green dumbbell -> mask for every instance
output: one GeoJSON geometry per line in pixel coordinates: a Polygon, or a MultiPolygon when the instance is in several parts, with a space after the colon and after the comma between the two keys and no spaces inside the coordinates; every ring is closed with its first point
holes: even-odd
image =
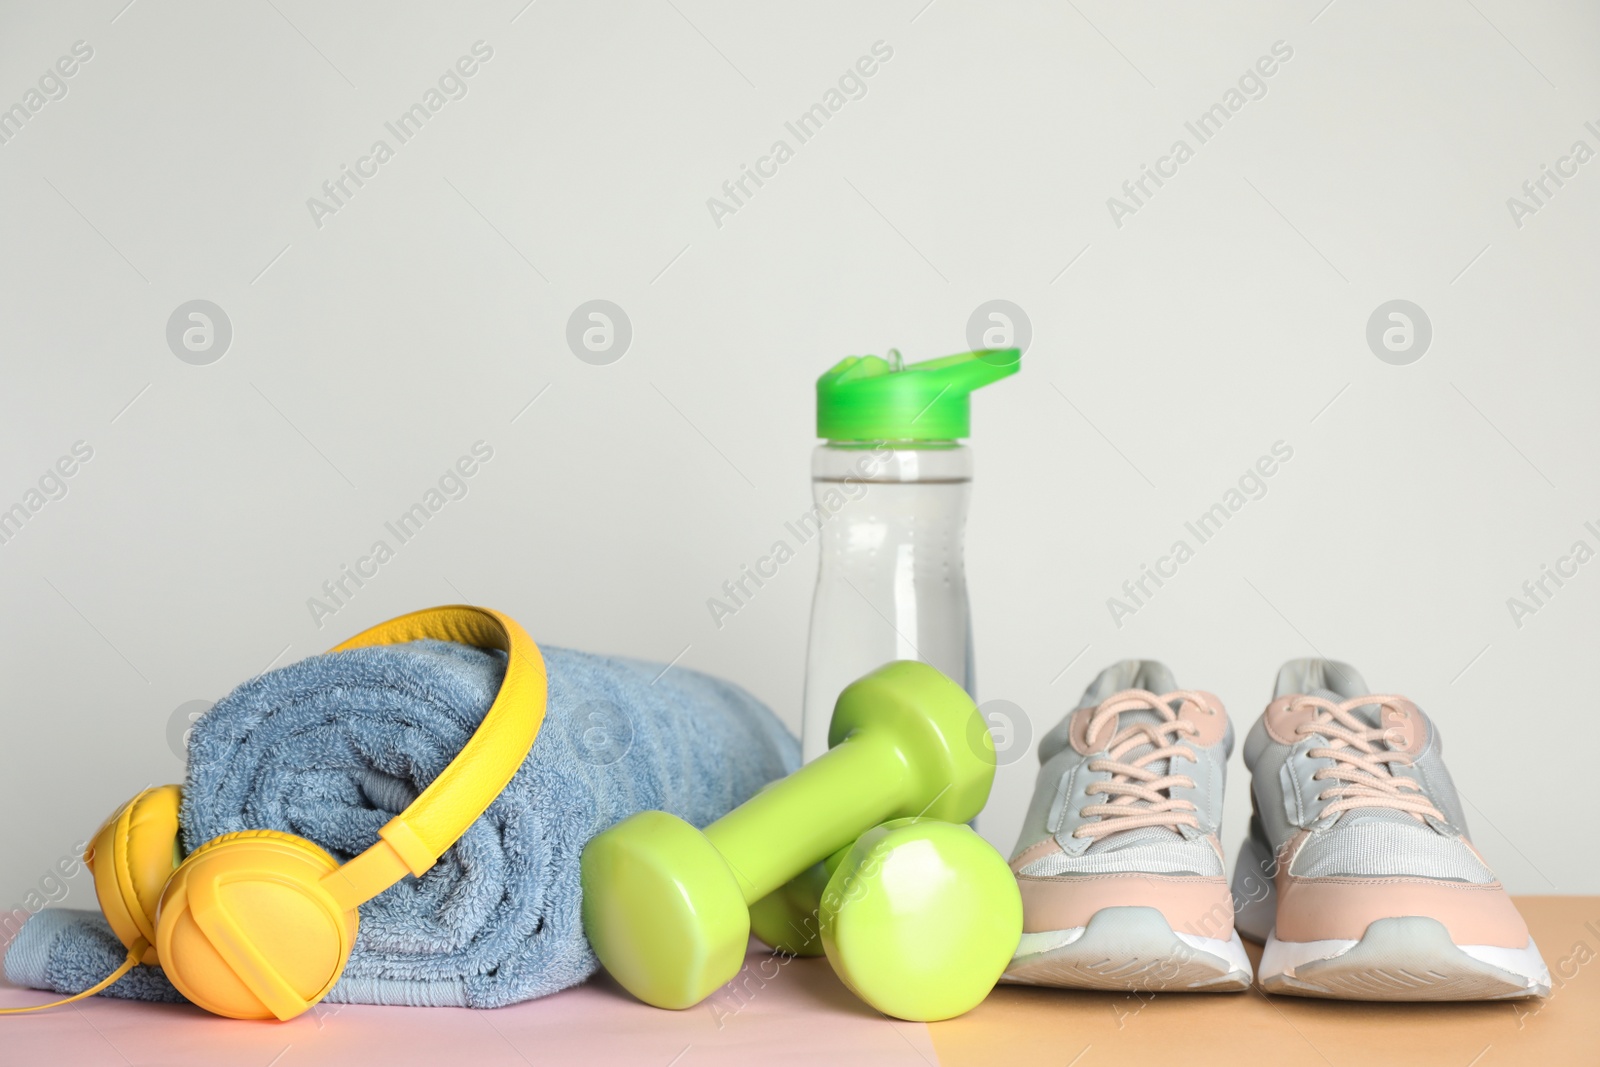
{"type": "MultiPolygon", "coordinates": [[[[848,846],[829,856],[826,860],[807,869],[772,893],[750,906],[750,932],[777,953],[786,956],[817,957],[825,954],[820,930],[823,892],[848,850],[848,846]]],[[[980,714],[968,720],[968,744],[975,751],[993,749],[993,741],[987,724],[980,714]]]]}
{"type": "Polygon", "coordinates": [[[688,1008],[738,974],[750,936],[750,906],[876,826],[894,819],[919,816],[959,823],[972,819],[986,802],[994,774],[993,741],[973,745],[973,719],[982,720],[967,693],[927,664],[897,660],[863,677],[840,693],[830,729],[831,750],[701,830],[665,812],[642,812],[593,837],[582,855],[583,923],[589,940],[604,968],[638,999],[659,1007],[688,1008]]]}
{"type": "Polygon", "coordinates": [[[1023,913],[1019,887],[1005,859],[967,825],[922,818],[892,820],[865,833],[837,862],[820,900],[820,941],[837,975],[858,997],[885,1014],[906,1020],[928,1022],[951,1018],[974,1008],[989,994],[1011,960],[1022,935],[1023,913]]]}

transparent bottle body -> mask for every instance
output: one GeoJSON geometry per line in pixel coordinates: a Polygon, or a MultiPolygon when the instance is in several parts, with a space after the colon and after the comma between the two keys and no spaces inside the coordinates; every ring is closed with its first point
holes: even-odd
{"type": "Polygon", "coordinates": [[[802,715],[802,755],[807,761],[825,753],[833,705],[844,686],[887,662],[899,659],[924,660],[975,694],[972,638],[963,549],[973,464],[971,450],[955,442],[889,442],[862,445],[828,442],[813,452],[813,495],[820,524],[820,565],[811,614],[802,715]]]}

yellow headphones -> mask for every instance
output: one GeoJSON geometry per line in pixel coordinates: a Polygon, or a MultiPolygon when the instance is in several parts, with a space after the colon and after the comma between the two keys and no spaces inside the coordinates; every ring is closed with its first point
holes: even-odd
{"type": "Polygon", "coordinates": [[[224,834],[182,858],[178,844],[181,791],[176,784],[146,789],[104,823],[85,854],[103,913],[128,952],[127,961],[102,983],[70,999],[17,1012],[57,1006],[103,991],[139,963],[160,965],[174,986],[191,1001],[214,1014],[241,1019],[293,1019],[324,998],[340,976],[356,938],[359,906],[409,875],[423,875],[503,791],[527,757],[544,717],[547,689],[544,661],[535,643],[514,620],[490,609],[451,605],[412,613],[368,629],[335,647],[336,651],[434,638],[508,653],[503,685],[476,732],[453,761],[406,810],[384,825],[374,846],[342,865],[314,843],[283,831],[253,830],[224,834]]]}

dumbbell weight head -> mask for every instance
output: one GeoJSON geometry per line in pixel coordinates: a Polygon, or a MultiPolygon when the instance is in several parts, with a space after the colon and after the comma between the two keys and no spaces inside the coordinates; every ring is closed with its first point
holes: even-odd
{"type": "Polygon", "coordinates": [[[928,798],[901,817],[921,817],[963,823],[973,820],[986,804],[994,778],[996,758],[992,736],[969,695],[948,677],[923,662],[906,660],[891,662],[852,683],[840,693],[830,725],[829,745],[835,748],[854,732],[865,728],[894,734],[919,780],[914,795],[928,798]]]}
{"type": "Polygon", "coordinates": [[[628,991],[646,1003],[663,1008],[683,1009],[698,1003],[737,974],[747,952],[750,930],[749,911],[733,871],[699,829],[669,813],[649,811],[634,815],[591,840],[580,861],[583,892],[582,917],[585,932],[603,967],[628,991]]]}
{"type": "Polygon", "coordinates": [[[844,856],[822,895],[820,940],[839,978],[864,1001],[889,1016],[914,1021],[935,1021],[961,1015],[983,1001],[1010,962],[1020,940],[1023,918],[1018,885],[1004,858],[967,826],[929,819],[906,818],[888,822],[865,833],[844,856]]]}

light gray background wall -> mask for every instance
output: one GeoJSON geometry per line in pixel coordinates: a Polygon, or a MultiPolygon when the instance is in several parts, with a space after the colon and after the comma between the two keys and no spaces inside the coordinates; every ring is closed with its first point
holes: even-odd
{"type": "MultiPolygon", "coordinates": [[[[1595,312],[1600,161],[1587,162],[1518,220],[1507,201],[1582,142],[1600,150],[1600,17],[1591,5],[1476,0],[1190,5],[924,3],[745,5],[687,1],[323,5],[293,0],[216,4],[109,1],[6,6],[0,18],[0,107],[19,102],[78,40],[94,53],[0,148],[0,506],[15,504],[79,440],[94,454],[0,551],[4,684],[0,902],[17,904],[133,789],[182,774],[169,742],[184,707],[403,610],[466,598],[506,608],[543,641],[677,662],[734,678],[797,722],[814,545],[719,630],[705,602],[808,506],[813,378],[841,355],[898,347],[913,359],[963,350],[969,316],[994,298],[1020,306],[1032,328],[1022,374],[976,399],[979,470],[968,544],[982,698],[1014,701],[1039,737],[1113,658],[1148,654],[1229,702],[1241,733],[1260,710],[1281,660],[1318,653],[1352,660],[1377,688],[1409,693],[1437,717],[1481,847],[1515,892],[1600,892],[1591,819],[1592,672],[1600,562],[1588,562],[1518,627],[1506,602],[1580,540],[1600,550],[1595,312]],[[306,604],[480,439],[494,459],[321,628],[306,604]],[[1138,613],[1114,623],[1106,603],[1279,440],[1294,456],[1138,613]],[[620,361],[594,366],[568,349],[568,316],[593,298],[624,308],[633,336],[620,361]],[[233,335],[220,360],[192,366],[168,347],[168,317],[195,298],[223,308],[233,335]],[[1365,335],[1374,309],[1400,298],[1424,310],[1432,343],[1408,366],[1379,361],[1365,335]],[[480,40],[493,55],[406,145],[384,129],[480,40]],[[784,130],[880,40],[894,53],[808,144],[784,130]],[[1185,129],[1281,40],[1293,54],[1206,144],[1185,129]],[[336,213],[314,221],[306,202],[383,137],[396,152],[336,213]],[[719,227],[706,202],[783,137],[796,153],[719,227]],[[1196,152],[1134,212],[1115,221],[1106,201],[1184,138],[1196,152]]],[[[981,827],[1008,851],[1037,765],[1013,747],[981,827]]],[[[1236,761],[1227,839],[1238,842],[1249,805],[1236,761]]],[[[65,901],[92,905],[81,875],[65,901]]]]}

